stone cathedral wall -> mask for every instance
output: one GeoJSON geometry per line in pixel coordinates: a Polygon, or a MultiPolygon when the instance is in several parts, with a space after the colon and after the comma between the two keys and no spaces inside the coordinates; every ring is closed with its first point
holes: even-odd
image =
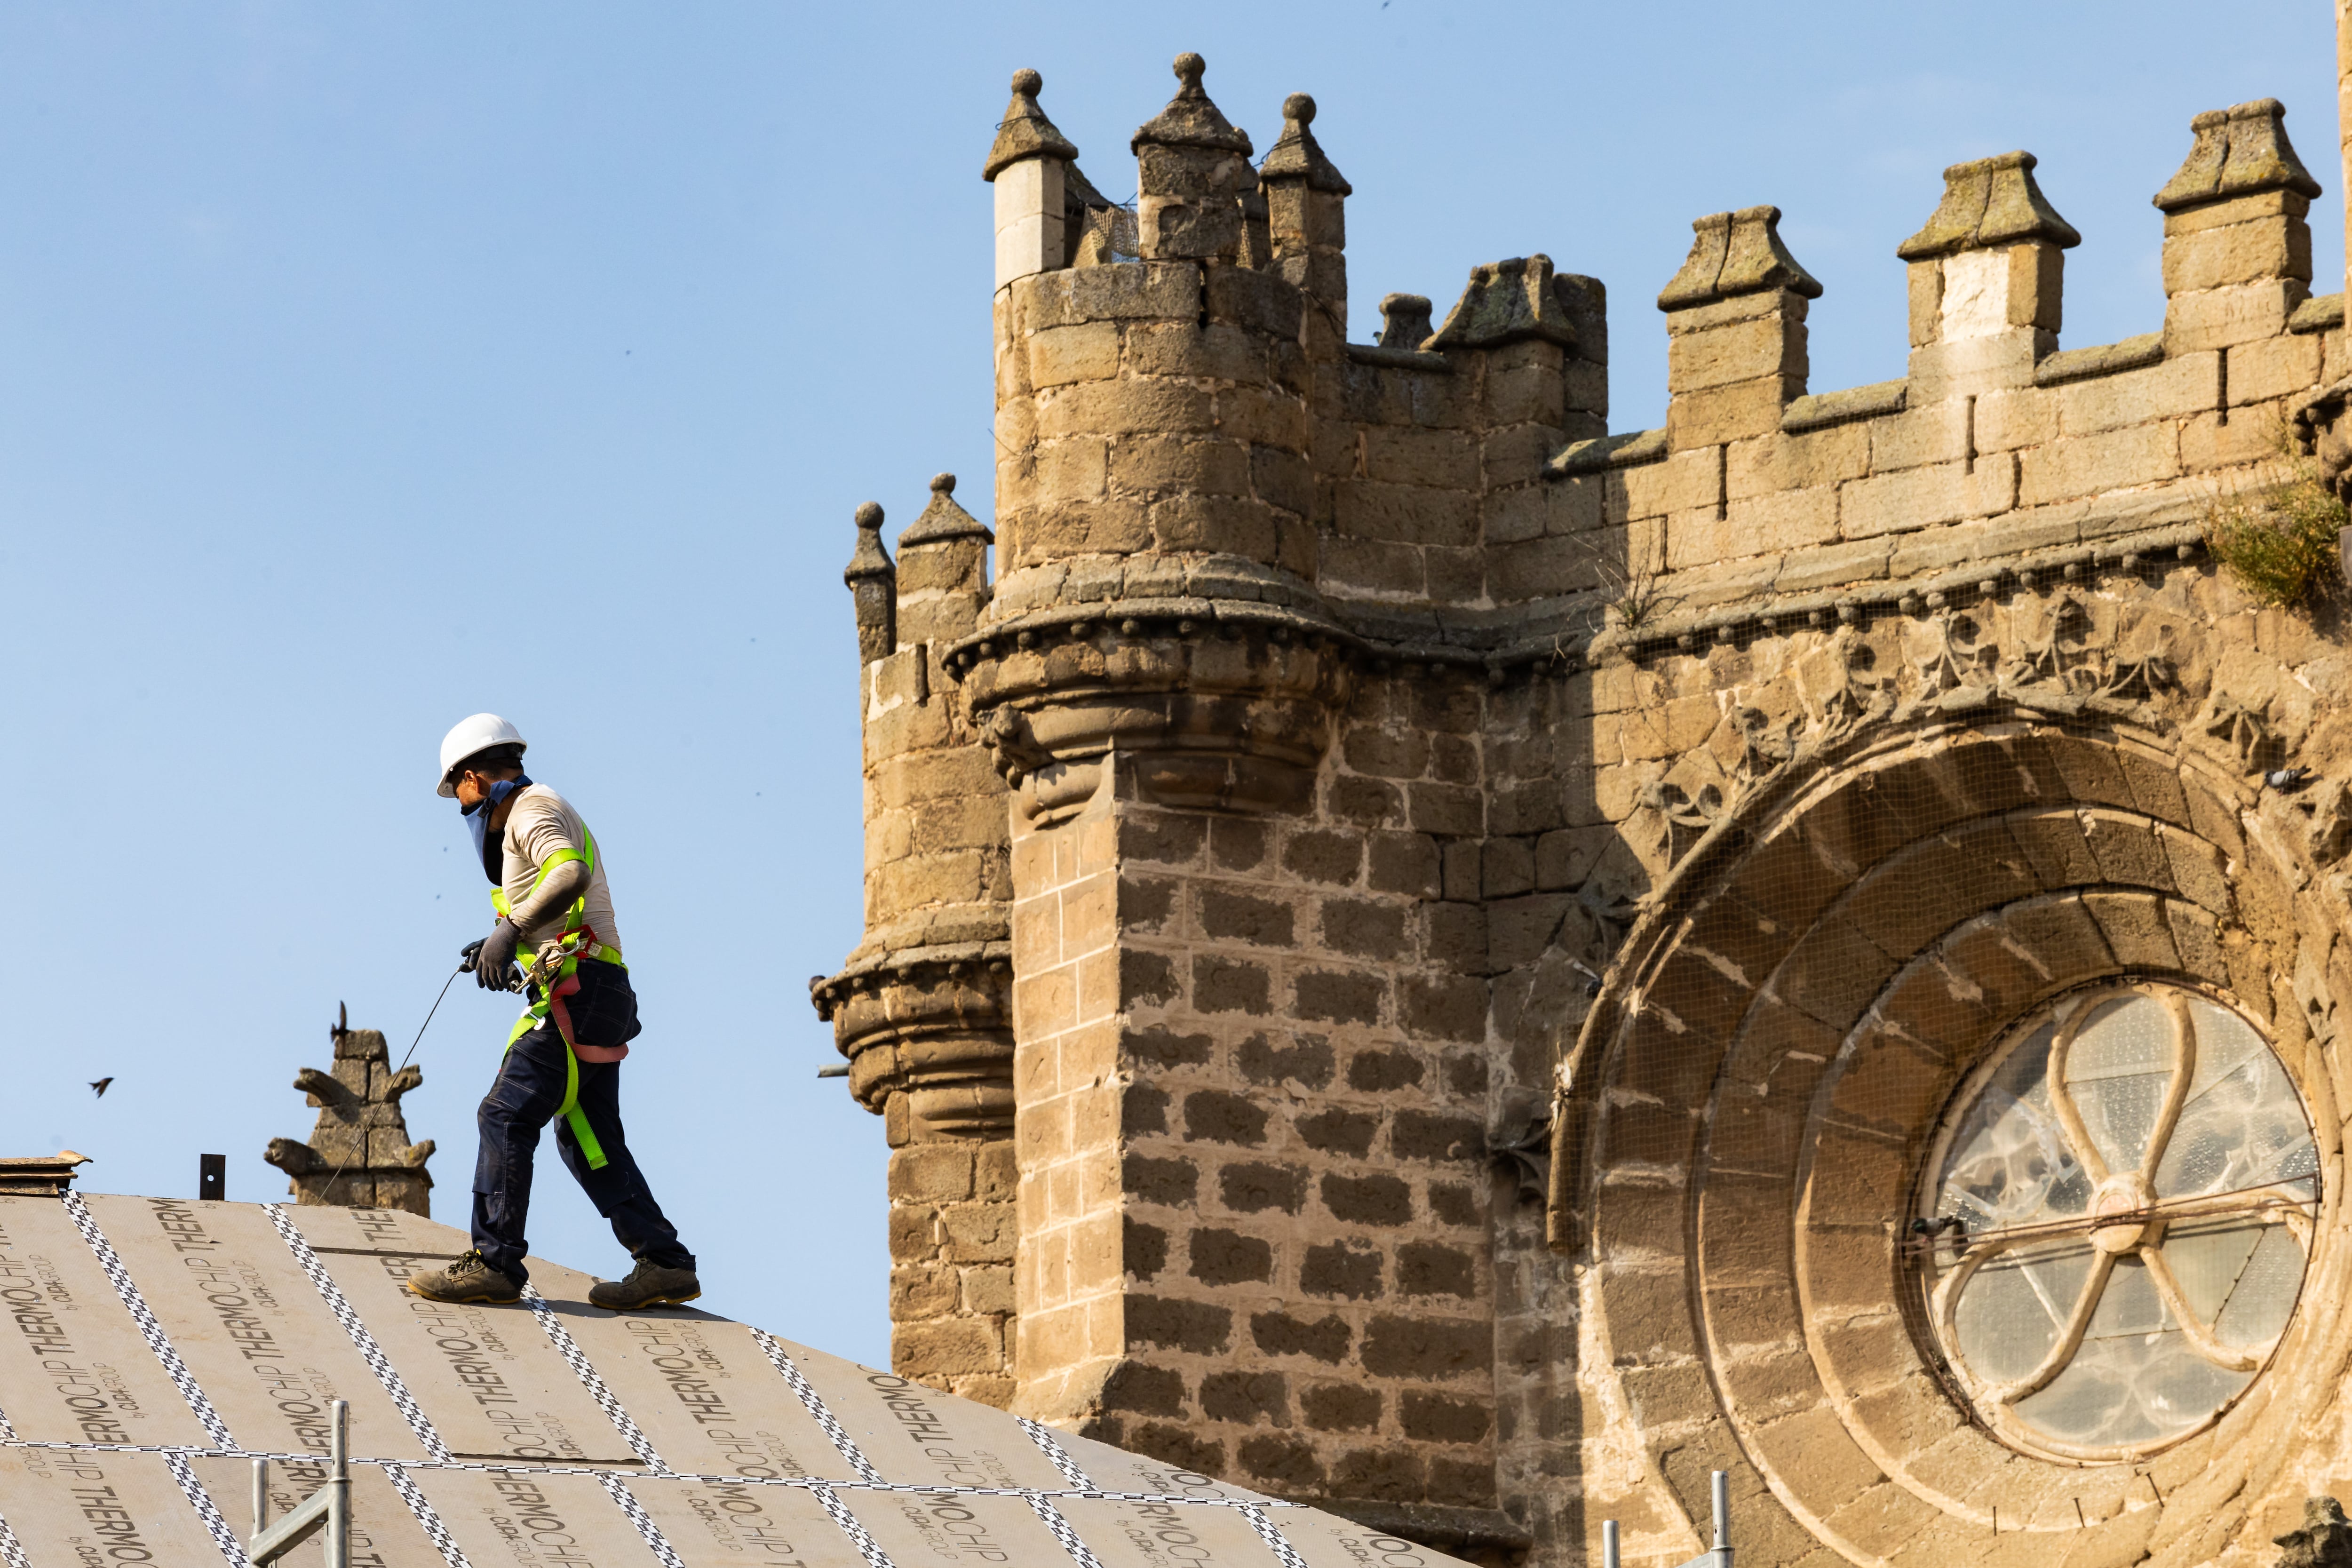
{"type": "MultiPolygon", "coordinates": [[[[1741,1553],[1760,1563],[2266,1561],[2311,1494],[2352,1487],[2336,1388],[2352,1358],[2342,1299],[2340,1055],[2352,738],[2336,610],[2262,608],[2210,556],[2215,502],[2343,470],[2343,295],[2313,296],[2306,173],[2269,100],[2200,116],[2163,193],[2165,314],[2123,343],[2063,347],[2063,253],[2079,241],[2017,153],[1956,165],[1909,239],[1909,374],[1879,386],[1811,391],[1806,320],[1821,295],[1764,205],[1698,219],[1689,259],[1657,298],[1670,331],[1666,423],[1610,431],[1605,288],[1537,255],[1478,267],[1451,310],[1390,294],[1379,343],[1346,343],[1345,181],[1297,94],[1262,161],[1182,56],[1178,97],[1135,134],[1140,194],[1131,212],[1100,197],[1023,71],[984,167],[996,196],[994,530],[957,506],[948,475],[891,552],[869,507],[852,563],[866,725],[866,937],[813,993],[890,1142],[893,1361],[902,1373],[1213,1476],[1326,1504],[1407,1541],[1487,1562],[1580,1563],[1616,1518],[1630,1562],[1675,1563],[1701,1549],[1708,1469],[1731,1471],[1741,1553]],[[2207,1348],[2257,1374],[2193,1431],[2059,1455],[1959,1362],[1933,1290],[1967,1240],[1922,1231],[1952,1120],[2035,1011],[2136,984],[2225,1006],[2266,1040],[2312,1125],[2301,1302],[2275,1346],[2207,1348]]],[[[2147,1268],[2170,1221],[2129,1213],[2124,1268],[2147,1268]]]]}

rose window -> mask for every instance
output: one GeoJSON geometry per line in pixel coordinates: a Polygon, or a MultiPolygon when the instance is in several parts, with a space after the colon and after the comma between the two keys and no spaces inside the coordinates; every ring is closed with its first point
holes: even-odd
{"type": "Polygon", "coordinates": [[[2078,1458],[2126,1458],[2179,1438],[2210,1422],[2247,1388],[2271,1358],[2294,1310],[2305,1275],[2318,1197],[2317,1159],[2308,1115],[2294,1084],[2262,1036],[2238,1013],[2185,986],[2140,983],[2065,996],[2031,1019],[1969,1080],[1933,1152],[1925,1199],[1929,1317],[1946,1359],[1982,1420],[2012,1445],[2078,1458]]]}

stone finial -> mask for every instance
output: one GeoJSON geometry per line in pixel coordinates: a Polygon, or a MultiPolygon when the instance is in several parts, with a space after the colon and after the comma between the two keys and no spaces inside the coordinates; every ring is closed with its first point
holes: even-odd
{"type": "Polygon", "coordinates": [[[1474,267],[1466,289],[1441,329],[1423,345],[1433,351],[1450,349],[1488,349],[1536,338],[1572,349],[1577,334],[1553,288],[1553,264],[1548,256],[1538,255],[1474,267]]]}
{"type": "Polygon", "coordinates": [[[2152,200],[2155,206],[2170,215],[2208,202],[2275,191],[2288,191],[2308,199],[2319,196],[2322,187],[2300,163],[2283,125],[2285,110],[2276,99],[2263,99],[2196,115],[2191,121],[2194,142],[2182,166],[2152,200]]]}
{"type": "Polygon", "coordinates": [[[1284,102],[1285,125],[1280,136],[1258,168],[1260,180],[1267,184],[1302,180],[1309,189],[1344,196],[1353,194],[1350,185],[1324,153],[1310,128],[1318,110],[1314,99],[1306,93],[1292,93],[1284,102]]]}
{"type": "Polygon", "coordinates": [[[1022,68],[1012,76],[1012,99],[983,165],[983,179],[992,183],[1006,166],[1024,159],[1044,158],[1067,163],[1076,161],[1079,150],[1063,135],[1044,112],[1036,99],[1043,87],[1043,77],[1034,69],[1022,68]]]}
{"type": "Polygon", "coordinates": [[[2306,1498],[2301,1527],[2273,1538],[2274,1543],[2284,1549],[2276,1568],[2345,1568],[2352,1563],[2352,1521],[2334,1497],[2323,1494],[2306,1498]]]}
{"type": "Polygon", "coordinates": [[[898,542],[901,552],[915,546],[973,538],[983,543],[993,543],[993,533],[952,499],[957,476],[943,471],[930,480],[931,499],[916,521],[899,532],[898,542]]]}
{"type": "Polygon", "coordinates": [[[896,569],[880,538],[880,531],[885,520],[884,510],[877,503],[868,500],[856,508],[854,518],[858,532],[857,541],[852,559],[844,571],[844,581],[854,587],[860,580],[891,576],[896,569]]]}
{"type": "Polygon", "coordinates": [[[1418,350],[1432,336],[1433,303],[1427,297],[1403,293],[1390,293],[1379,302],[1384,324],[1377,346],[1391,349],[1418,350]]]}
{"type": "Polygon", "coordinates": [[[1946,186],[1939,205],[1924,227],[1897,247],[1898,258],[1913,262],[1969,250],[1993,248],[2033,240],[2069,249],[2081,242],[2081,235],[2053,209],[2032,175],[2038,160],[2029,153],[2019,151],[1948,166],[1944,173],[1946,186]]]}
{"type": "Polygon", "coordinates": [[[331,1073],[304,1068],[293,1083],[320,1111],[309,1142],[273,1138],[264,1154],[265,1161],[288,1173],[299,1204],[400,1209],[429,1217],[432,1179],[425,1165],[436,1148],[432,1140],[409,1143],[400,1098],[422,1083],[422,1070],[412,1064],[393,1073],[384,1037],[378,1030],[349,1030],[340,1014],[331,1032],[335,1059],[331,1073]]]}
{"type": "Polygon", "coordinates": [[[1776,230],[1781,213],[1777,206],[1762,205],[1705,216],[1693,222],[1694,242],[1685,262],[1657,298],[1658,308],[1671,311],[1735,296],[1783,289],[1807,299],[1819,298],[1823,289],[1790,255],[1776,230]]]}
{"type": "Polygon", "coordinates": [[[1188,52],[1177,56],[1172,68],[1181,84],[1178,92],[1159,115],[1138,129],[1130,142],[1131,151],[1140,156],[1147,145],[1202,148],[1249,155],[1255,150],[1247,134],[1231,124],[1206,93],[1202,84],[1206,61],[1197,53],[1188,52]]]}
{"type": "Polygon", "coordinates": [[[843,575],[853,594],[861,665],[870,664],[896,650],[896,568],[879,537],[885,513],[878,504],[869,501],[860,505],[854,515],[859,535],[853,556],[843,575]]]}

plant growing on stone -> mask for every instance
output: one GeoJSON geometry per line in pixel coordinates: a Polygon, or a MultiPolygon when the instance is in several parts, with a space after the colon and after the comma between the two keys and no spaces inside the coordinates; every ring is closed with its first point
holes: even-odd
{"type": "Polygon", "coordinates": [[[1639,631],[1655,622],[1681,599],[1664,591],[1660,572],[1630,562],[1613,559],[1586,538],[1570,536],[1570,542],[1589,561],[1600,581],[1601,622],[1591,629],[1595,634],[1606,630],[1612,616],[1617,628],[1628,632],[1639,631]]]}
{"type": "Polygon", "coordinates": [[[2352,512],[2324,485],[2315,462],[2297,452],[2282,432],[2279,443],[2287,477],[2264,486],[2234,489],[2217,496],[2206,512],[2205,540],[2215,557],[2245,592],[2265,605],[2289,608],[2332,592],[2340,580],[2340,531],[2352,521],[2352,512]]]}

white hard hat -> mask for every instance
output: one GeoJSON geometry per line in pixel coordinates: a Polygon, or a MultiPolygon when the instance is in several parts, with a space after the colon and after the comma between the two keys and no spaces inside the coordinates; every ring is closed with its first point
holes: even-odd
{"type": "Polygon", "coordinates": [[[440,745],[440,772],[437,793],[442,797],[454,797],[456,792],[453,773],[458,763],[490,747],[511,745],[520,752],[528,746],[514,724],[493,713],[479,713],[463,720],[447,732],[440,745]]]}

